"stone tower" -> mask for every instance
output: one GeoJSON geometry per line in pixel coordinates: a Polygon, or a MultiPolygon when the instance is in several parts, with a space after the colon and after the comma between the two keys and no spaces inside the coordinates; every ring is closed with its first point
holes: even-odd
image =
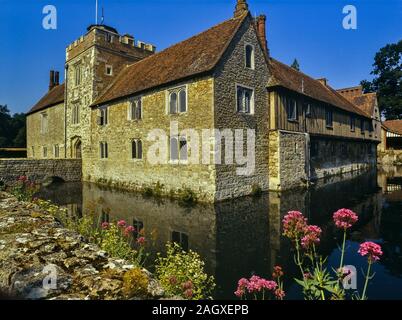
{"type": "Polygon", "coordinates": [[[103,25],[92,25],[87,28],[87,33],[71,44],[66,48],[65,81],[65,154],[66,158],[85,158],[85,154],[93,147],[90,140],[91,126],[91,114],[90,105],[105,88],[107,88],[125,66],[136,62],[151,55],[155,52],[155,46],[138,41],[137,43],[131,35],[120,35],[116,29],[103,25]]]}

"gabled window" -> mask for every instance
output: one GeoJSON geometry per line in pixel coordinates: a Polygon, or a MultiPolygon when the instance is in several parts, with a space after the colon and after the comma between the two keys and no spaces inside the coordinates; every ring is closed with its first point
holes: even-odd
{"type": "Polygon", "coordinates": [[[187,112],[187,91],[186,87],[181,87],[169,91],[169,97],[168,101],[169,109],[169,113],[172,114],[184,113],[187,112]]]}
{"type": "Polygon", "coordinates": [[[171,137],[170,140],[170,160],[173,161],[186,161],[188,158],[188,148],[187,141],[185,137],[171,137]]]}
{"type": "Polygon", "coordinates": [[[333,111],[331,109],[327,108],[326,108],[325,112],[326,126],[328,128],[333,128],[333,111]]]}
{"type": "Polygon", "coordinates": [[[236,92],[237,108],[237,112],[239,113],[250,114],[254,114],[254,90],[252,89],[237,85],[236,92]]]}
{"type": "Polygon", "coordinates": [[[298,105],[296,100],[291,98],[287,98],[286,100],[285,98],[286,103],[286,107],[287,117],[288,121],[297,121],[298,119],[298,105]]]}
{"type": "Polygon", "coordinates": [[[100,142],[100,158],[103,159],[107,159],[108,157],[108,143],[106,142],[100,142]]]}
{"type": "Polygon", "coordinates": [[[139,160],[143,158],[143,147],[142,140],[134,139],[136,140],[132,140],[131,144],[132,148],[132,159],[137,159],[139,160]]]}
{"type": "Polygon", "coordinates": [[[129,120],[141,120],[142,118],[142,102],[141,98],[139,99],[137,99],[130,102],[129,107],[129,120]]]}
{"type": "Polygon", "coordinates": [[[40,114],[41,122],[41,132],[42,134],[46,134],[48,131],[48,114],[45,112],[40,114]]]}
{"type": "Polygon", "coordinates": [[[255,59],[254,50],[254,46],[250,45],[251,44],[246,44],[245,47],[245,64],[246,68],[254,69],[255,67],[255,59]]]}
{"type": "Polygon", "coordinates": [[[72,108],[72,124],[79,124],[80,122],[80,109],[78,104],[74,104],[72,108]]]}
{"type": "Polygon", "coordinates": [[[106,126],[108,123],[108,107],[101,107],[99,110],[98,124],[101,126],[106,126]]]}
{"type": "Polygon", "coordinates": [[[356,120],[354,116],[352,116],[354,115],[350,116],[350,129],[353,133],[355,131],[356,125],[356,120]]]}

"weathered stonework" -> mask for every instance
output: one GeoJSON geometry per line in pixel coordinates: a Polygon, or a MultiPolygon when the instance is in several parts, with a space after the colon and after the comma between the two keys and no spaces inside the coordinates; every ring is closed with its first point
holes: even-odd
{"type": "Polygon", "coordinates": [[[55,152],[55,146],[57,145],[59,149],[59,158],[64,158],[64,104],[60,104],[46,109],[41,112],[39,112],[32,114],[27,117],[27,154],[28,158],[43,159],[53,159],[57,158],[55,152]],[[41,126],[41,120],[42,114],[47,114],[47,131],[42,133],[41,126]],[[44,155],[44,147],[47,147],[47,156],[44,155]]]}
{"type": "Polygon", "coordinates": [[[14,183],[20,176],[25,175],[32,181],[40,182],[50,178],[60,178],[68,182],[74,182],[81,181],[82,177],[82,164],[80,159],[6,159],[0,159],[0,181],[7,183],[14,183]]]}

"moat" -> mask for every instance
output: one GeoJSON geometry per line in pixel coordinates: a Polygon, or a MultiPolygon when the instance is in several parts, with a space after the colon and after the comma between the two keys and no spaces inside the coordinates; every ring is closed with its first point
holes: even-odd
{"type": "Polygon", "coordinates": [[[360,243],[366,240],[373,240],[382,245],[384,253],[382,260],[374,268],[376,276],[369,286],[369,299],[402,299],[402,167],[392,167],[387,169],[345,176],[330,184],[322,187],[318,186],[307,191],[293,191],[279,194],[275,193],[264,194],[259,197],[248,197],[211,205],[184,206],[175,201],[151,198],[136,194],[114,190],[87,183],[68,183],[53,185],[42,189],[39,196],[68,208],[72,216],[95,213],[99,222],[117,219],[124,219],[139,229],[143,229],[148,240],[148,250],[153,254],[164,251],[165,242],[175,241],[181,244],[184,249],[191,249],[200,253],[206,264],[207,272],[216,278],[217,287],[215,299],[233,299],[237,281],[240,277],[248,277],[254,273],[269,278],[274,265],[282,265],[287,274],[286,290],[288,299],[301,299],[300,288],[293,284],[292,278],[299,276],[293,262],[288,241],[281,236],[281,220],[289,210],[299,210],[307,216],[310,223],[322,227],[324,234],[320,248],[322,254],[330,256],[329,261],[338,261],[340,253],[337,244],[337,234],[331,219],[333,212],[343,207],[352,209],[359,214],[359,221],[348,240],[349,253],[346,257],[346,264],[356,266],[358,274],[358,287],[363,286],[363,275],[360,268],[365,266],[365,260],[356,254],[360,243]]]}

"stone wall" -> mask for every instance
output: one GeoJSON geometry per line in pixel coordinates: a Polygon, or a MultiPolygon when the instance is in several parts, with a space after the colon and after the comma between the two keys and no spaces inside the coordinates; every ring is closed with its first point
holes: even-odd
{"type": "Polygon", "coordinates": [[[328,139],[320,137],[311,137],[310,157],[311,159],[311,179],[319,179],[338,174],[354,171],[367,169],[376,166],[377,152],[377,147],[376,143],[360,141],[337,139],[328,139]]]}
{"type": "MultiPolygon", "coordinates": [[[[258,37],[250,19],[246,19],[227,50],[215,73],[214,102],[215,106],[214,127],[221,130],[230,129],[233,133],[240,128],[243,132],[243,150],[237,150],[245,156],[247,155],[247,150],[251,148],[255,159],[255,169],[249,174],[241,175],[236,171],[244,166],[239,164],[235,156],[233,165],[224,163],[216,166],[216,179],[217,187],[215,199],[220,200],[243,196],[251,193],[254,185],[264,190],[269,190],[268,175],[268,97],[266,89],[269,73],[263,52],[259,43],[258,37]],[[254,114],[241,114],[236,111],[236,85],[254,89],[254,114]],[[245,68],[245,48],[246,44],[254,45],[255,69],[245,68]],[[255,134],[255,147],[246,143],[247,129],[254,130],[255,134]]],[[[224,148],[221,155],[225,155],[224,148]]]]}
{"type": "Polygon", "coordinates": [[[379,150],[378,153],[378,163],[383,166],[391,166],[395,165],[398,166],[402,166],[402,150],[379,150]]]}
{"type": "MultiPolygon", "coordinates": [[[[189,188],[196,192],[201,200],[205,199],[209,201],[214,199],[215,189],[215,176],[212,161],[210,165],[200,163],[176,164],[169,162],[169,151],[162,155],[165,163],[159,164],[153,164],[148,156],[150,149],[160,140],[152,141],[148,139],[148,135],[156,129],[163,130],[166,136],[162,143],[168,148],[168,139],[171,123],[177,122],[179,131],[194,128],[201,138],[203,129],[211,129],[213,125],[213,78],[205,77],[169,87],[154,90],[142,95],[142,120],[129,120],[128,111],[131,99],[127,99],[108,105],[109,123],[105,126],[101,126],[96,123],[96,117],[98,110],[93,110],[92,120],[91,147],[90,152],[83,160],[83,176],[85,181],[105,183],[128,189],[142,189],[146,187],[153,188],[158,181],[163,187],[164,192],[176,191],[181,188],[189,188]],[[187,113],[172,115],[167,113],[167,98],[169,89],[186,85],[188,96],[187,113]],[[143,149],[143,160],[132,159],[131,146],[134,139],[142,139],[143,149]],[[99,146],[101,142],[108,142],[108,159],[101,159],[99,146]]],[[[200,160],[201,162],[201,144],[199,150],[200,160]]],[[[190,157],[193,152],[190,147],[190,157]]]]}
{"type": "Polygon", "coordinates": [[[59,157],[64,159],[64,104],[62,103],[46,109],[41,112],[37,112],[28,116],[27,117],[27,154],[28,158],[43,159],[45,158],[52,159],[56,158],[55,151],[55,146],[57,145],[59,149],[59,157]],[[47,132],[41,133],[41,117],[42,113],[46,113],[48,121],[47,132]],[[44,156],[44,147],[47,147],[47,157],[44,156]]]}
{"type": "Polygon", "coordinates": [[[46,159],[0,159],[0,181],[7,183],[14,183],[19,177],[23,175],[27,176],[30,180],[40,182],[53,177],[57,177],[69,182],[81,181],[82,173],[81,165],[81,160],[77,159],[52,159],[54,160],[46,159]]]}

